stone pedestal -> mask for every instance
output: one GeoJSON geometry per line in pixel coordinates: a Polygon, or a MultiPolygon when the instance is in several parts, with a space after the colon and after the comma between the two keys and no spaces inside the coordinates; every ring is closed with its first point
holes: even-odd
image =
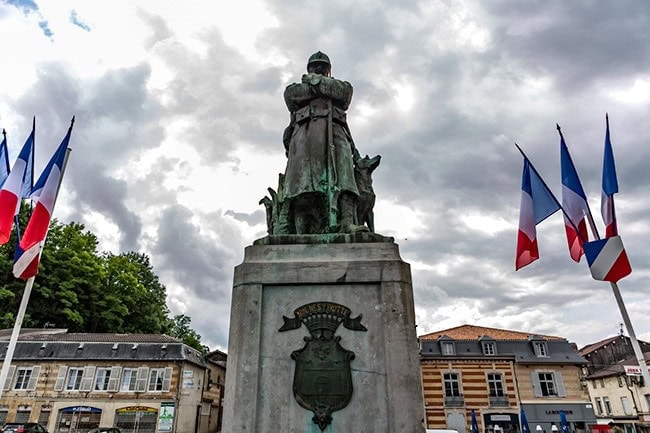
{"type": "Polygon", "coordinates": [[[391,239],[372,234],[351,235],[272,237],[265,238],[246,248],[244,262],[235,268],[224,407],[224,433],[300,433],[304,432],[379,433],[423,433],[424,411],[410,269],[409,265],[401,260],[397,246],[391,239]],[[313,421],[314,413],[300,406],[294,395],[294,375],[298,364],[290,355],[306,346],[304,338],[311,335],[305,323],[301,324],[295,310],[312,303],[319,305],[339,304],[349,309],[349,319],[361,317],[359,321],[368,331],[350,329],[342,322],[335,332],[343,349],[353,352],[354,356],[349,362],[353,391],[347,406],[331,413],[331,422],[322,429],[313,421]],[[296,324],[283,332],[278,331],[288,323],[296,324]],[[360,243],[343,243],[352,239],[360,243]]]}

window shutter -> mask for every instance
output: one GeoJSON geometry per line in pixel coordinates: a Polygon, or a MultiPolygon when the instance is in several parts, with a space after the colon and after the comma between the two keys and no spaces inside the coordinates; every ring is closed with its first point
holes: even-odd
{"type": "Polygon", "coordinates": [[[537,372],[532,372],[531,375],[533,390],[534,396],[537,397],[543,397],[542,393],[538,374],[537,372]]]}
{"type": "Polygon", "coordinates": [[[171,387],[172,368],[170,367],[166,367],[164,373],[162,391],[169,391],[171,387]]]}
{"type": "Polygon", "coordinates": [[[80,391],[91,391],[92,389],[93,381],[96,369],[96,366],[86,366],[84,369],[82,378],[80,386],[80,391]]]}
{"type": "Polygon", "coordinates": [[[121,367],[117,366],[113,366],[110,371],[110,375],[107,387],[107,391],[111,392],[115,392],[118,390],[120,374],[121,372],[121,367]]]}
{"type": "Polygon", "coordinates": [[[554,374],[554,378],[557,390],[557,393],[558,397],[566,397],[566,392],[563,381],[563,377],[561,373],[559,372],[555,372],[554,374]]]}
{"type": "Polygon", "coordinates": [[[9,390],[13,381],[13,377],[16,369],[16,366],[10,366],[9,370],[4,386],[4,390],[9,390]]]}
{"type": "Polygon", "coordinates": [[[55,391],[62,391],[63,389],[66,376],[68,367],[66,366],[60,366],[59,369],[55,383],[54,388],[55,391]]]}
{"type": "Polygon", "coordinates": [[[36,389],[37,384],[40,372],[40,366],[34,366],[32,370],[29,381],[27,387],[27,391],[32,391],[36,389]]]}
{"type": "Polygon", "coordinates": [[[136,390],[138,392],[142,392],[146,391],[147,387],[147,383],[149,368],[147,367],[139,367],[137,371],[136,390]]]}

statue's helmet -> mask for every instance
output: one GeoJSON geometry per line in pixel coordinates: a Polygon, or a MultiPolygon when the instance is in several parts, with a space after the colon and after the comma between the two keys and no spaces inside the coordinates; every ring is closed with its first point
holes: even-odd
{"type": "Polygon", "coordinates": [[[331,69],[331,65],[329,57],[324,53],[320,51],[318,51],[310,56],[308,60],[307,67],[309,70],[310,65],[318,63],[322,63],[327,65],[329,69],[330,67],[331,69]]]}

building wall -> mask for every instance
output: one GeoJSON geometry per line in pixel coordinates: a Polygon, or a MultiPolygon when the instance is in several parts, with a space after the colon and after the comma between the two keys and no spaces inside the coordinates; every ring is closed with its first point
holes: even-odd
{"type": "Polygon", "coordinates": [[[421,364],[427,428],[438,429],[447,429],[449,425],[449,417],[455,415],[465,417],[465,431],[470,431],[471,409],[475,410],[479,431],[485,431],[487,426],[484,425],[486,416],[490,414],[518,413],[517,390],[515,385],[513,363],[509,360],[425,360],[421,364]],[[459,373],[461,381],[461,392],[463,396],[463,404],[454,408],[445,404],[443,374],[450,371],[459,373]],[[506,403],[501,400],[499,405],[491,404],[487,380],[487,373],[498,373],[502,374],[506,403]]]}
{"type": "Polygon", "coordinates": [[[587,388],[581,385],[581,371],[579,367],[574,365],[554,364],[515,364],[515,368],[517,380],[519,387],[519,392],[522,403],[539,403],[545,401],[549,403],[554,401],[575,402],[584,402],[589,400],[587,388]],[[565,396],[545,397],[536,396],[533,384],[533,378],[532,374],[536,372],[550,372],[561,375],[563,388],[566,394],[565,396]]]}
{"type": "Polygon", "coordinates": [[[650,414],[650,389],[647,387],[639,387],[630,377],[622,376],[611,376],[588,381],[589,392],[596,414],[599,418],[605,418],[610,419],[632,417],[636,419],[629,419],[630,423],[638,421],[638,414],[650,414]],[[626,413],[623,403],[622,398],[627,398],[630,410],[626,413]],[[606,397],[609,401],[611,410],[607,410],[605,403],[606,397]]]}
{"type": "MultiPolygon", "coordinates": [[[[53,360],[52,362],[34,361],[17,361],[12,363],[12,367],[34,367],[39,369],[35,388],[29,391],[23,390],[5,389],[0,404],[0,418],[4,417],[6,422],[22,419],[31,422],[40,422],[52,433],[60,432],[61,424],[57,422],[61,416],[61,409],[73,407],[84,406],[101,409],[100,426],[115,426],[116,411],[129,407],[147,409],[158,414],[163,404],[175,404],[175,420],[174,431],[178,433],[194,433],[197,420],[198,411],[201,406],[205,369],[193,363],[181,362],[147,361],[89,361],[85,360],[67,361],[53,360]],[[143,392],[127,391],[94,391],[64,390],[54,390],[61,367],[76,368],[94,367],[99,368],[117,367],[130,368],[147,367],[149,372],[154,368],[171,369],[169,391],[147,391],[143,392]]],[[[15,372],[13,376],[15,382],[15,372]]]]}

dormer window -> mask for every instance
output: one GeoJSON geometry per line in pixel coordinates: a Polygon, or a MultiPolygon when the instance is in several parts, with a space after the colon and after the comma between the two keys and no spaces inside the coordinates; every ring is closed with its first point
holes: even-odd
{"type": "Polygon", "coordinates": [[[482,347],[484,356],[485,355],[496,355],[496,343],[494,342],[482,342],[482,347]]]}
{"type": "Polygon", "coordinates": [[[454,341],[450,338],[446,336],[444,336],[439,339],[441,354],[447,356],[454,355],[456,354],[454,341]]]}
{"type": "Polygon", "coordinates": [[[534,341],[533,344],[534,351],[536,356],[539,357],[549,357],[547,343],[544,341],[534,341]]]}
{"type": "Polygon", "coordinates": [[[479,342],[480,342],[483,354],[489,356],[493,356],[497,354],[497,349],[495,340],[487,336],[483,336],[479,338],[479,342]]]}

